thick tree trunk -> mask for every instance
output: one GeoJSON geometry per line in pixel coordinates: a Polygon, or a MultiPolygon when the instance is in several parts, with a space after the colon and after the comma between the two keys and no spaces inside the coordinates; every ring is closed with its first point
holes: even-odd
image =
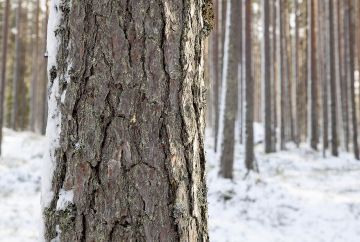
{"type": "Polygon", "coordinates": [[[2,43],[1,71],[0,90],[0,156],[2,153],[2,148],[1,150],[2,141],[3,133],[2,135],[2,130],[4,119],[5,112],[4,111],[4,100],[5,96],[6,78],[7,53],[8,37],[8,31],[10,8],[10,0],[6,0],[5,3],[3,17],[2,43]]]}
{"type": "Polygon", "coordinates": [[[50,157],[47,164],[50,177],[43,177],[43,198],[46,242],[56,238],[62,241],[208,241],[204,143],[204,80],[203,45],[213,17],[211,2],[193,1],[142,0],[138,1],[99,1],[85,0],[75,1],[53,0],[50,7],[49,60],[50,91],[48,135],[51,142],[50,157]],[[59,25],[55,22],[60,16],[59,25]]]}
{"type": "Polygon", "coordinates": [[[272,150],[272,139],[271,116],[272,118],[271,109],[271,76],[270,67],[271,69],[270,60],[270,45],[269,26],[270,18],[269,14],[270,10],[270,3],[266,0],[262,0],[262,14],[263,14],[262,18],[263,28],[264,28],[262,42],[262,81],[263,95],[262,93],[263,101],[263,108],[264,132],[265,136],[264,139],[265,143],[264,144],[264,148],[266,153],[270,153],[272,150]]]}

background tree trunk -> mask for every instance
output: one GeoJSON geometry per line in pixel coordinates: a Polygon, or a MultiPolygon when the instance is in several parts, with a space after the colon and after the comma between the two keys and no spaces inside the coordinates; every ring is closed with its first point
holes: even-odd
{"type": "Polygon", "coordinates": [[[334,28],[333,5],[333,0],[328,0],[327,6],[328,26],[327,36],[328,48],[327,58],[328,62],[327,75],[328,82],[330,86],[330,110],[331,132],[331,152],[333,156],[338,156],[338,145],[337,122],[337,111],[336,107],[337,99],[336,90],[335,61],[335,57],[334,53],[335,49],[334,42],[334,28]]]}
{"type": "Polygon", "coordinates": [[[308,113],[309,111],[308,117],[309,139],[311,148],[315,150],[317,149],[318,137],[318,121],[317,117],[318,113],[317,102],[317,84],[316,61],[316,49],[315,26],[315,19],[314,0],[308,0],[308,24],[309,28],[308,39],[308,113]]]}
{"type": "Polygon", "coordinates": [[[262,70],[263,105],[264,135],[265,133],[264,142],[265,153],[270,153],[272,150],[272,141],[271,116],[272,118],[271,109],[271,82],[270,67],[271,69],[270,62],[270,45],[269,26],[270,18],[269,14],[270,8],[270,3],[266,0],[262,0],[262,20],[264,31],[263,29],[262,48],[262,65],[261,72],[262,70]]]}
{"type": "Polygon", "coordinates": [[[234,148],[235,150],[235,124],[238,105],[238,101],[237,97],[238,91],[238,74],[239,52],[240,47],[239,45],[238,32],[239,30],[238,25],[240,21],[238,12],[241,11],[241,2],[237,0],[232,0],[230,4],[231,8],[230,15],[230,19],[231,23],[229,31],[229,49],[227,66],[226,71],[226,83],[227,81],[226,90],[225,102],[224,123],[223,140],[221,156],[221,168],[220,173],[222,177],[227,178],[233,178],[234,148]]]}
{"type": "Polygon", "coordinates": [[[252,25],[252,0],[245,0],[244,10],[243,14],[244,18],[244,28],[246,35],[243,36],[243,46],[244,44],[243,52],[243,63],[245,63],[244,69],[245,76],[244,74],[245,110],[245,148],[245,165],[248,170],[255,170],[256,168],[254,162],[254,136],[253,131],[254,109],[254,86],[252,74],[252,25]]]}
{"type": "Polygon", "coordinates": [[[285,100],[284,93],[285,95],[284,74],[284,59],[283,36],[283,17],[282,0],[277,0],[277,34],[278,38],[277,40],[278,44],[277,49],[277,68],[278,76],[277,74],[278,84],[277,92],[278,100],[278,129],[279,127],[278,136],[278,140],[281,150],[285,149],[285,118],[284,114],[285,110],[285,100]]]}
{"type": "Polygon", "coordinates": [[[0,156],[2,153],[2,148],[1,150],[2,141],[3,133],[2,135],[2,130],[4,118],[4,113],[5,115],[4,108],[5,89],[6,85],[6,71],[7,57],[8,35],[9,16],[10,12],[10,0],[6,0],[5,3],[3,16],[3,20],[2,41],[2,60],[1,65],[0,96],[0,156]]]}

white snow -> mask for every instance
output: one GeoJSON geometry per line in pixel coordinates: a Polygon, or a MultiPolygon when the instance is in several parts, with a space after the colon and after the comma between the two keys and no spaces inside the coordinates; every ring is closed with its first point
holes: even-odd
{"type": "MultiPolygon", "coordinates": [[[[59,77],[57,76],[49,90],[48,113],[48,119],[46,132],[48,141],[48,152],[46,152],[42,168],[42,181],[41,192],[42,208],[47,207],[53,198],[53,192],[51,187],[53,171],[54,171],[56,164],[54,157],[55,150],[59,147],[59,142],[61,127],[61,114],[58,105],[59,99],[64,99],[59,92],[59,77]]],[[[59,43],[55,35],[55,31],[58,27],[61,19],[61,15],[58,9],[59,0],[51,0],[50,5],[50,10],[48,24],[47,49],[48,53],[48,74],[52,68],[57,66],[56,63],[56,59],[59,46],[59,43]]]]}
{"type": "Polygon", "coordinates": [[[59,193],[59,197],[57,201],[57,204],[56,209],[58,210],[62,210],[66,209],[67,206],[73,203],[73,199],[74,195],[73,190],[70,190],[66,191],[63,189],[61,189],[59,193]]]}
{"type": "Polygon", "coordinates": [[[46,147],[46,138],[26,132],[24,133],[18,133],[4,128],[4,136],[2,149],[4,154],[0,159],[0,242],[32,242],[38,241],[39,227],[41,219],[40,210],[40,183],[41,179],[40,174],[44,152],[44,147],[46,147]]]}
{"type": "MultiPolygon", "coordinates": [[[[267,155],[262,152],[262,144],[256,145],[256,155],[260,170],[260,174],[250,174],[245,178],[242,149],[239,145],[236,147],[235,178],[232,182],[218,177],[219,163],[212,149],[213,142],[211,137],[207,135],[206,144],[208,163],[208,188],[210,242],[322,242],[360,242],[360,162],[354,160],[351,154],[343,154],[338,158],[322,158],[321,154],[311,151],[305,146],[300,148],[290,145],[288,151],[267,155]]],[[[0,161],[0,242],[34,242],[39,240],[39,224],[41,224],[40,187],[40,172],[43,156],[47,151],[45,138],[28,132],[18,133],[10,130],[4,129],[3,157],[0,161]]],[[[73,191],[62,191],[56,208],[63,209],[72,201],[73,191]]],[[[255,123],[255,139],[257,143],[261,141],[263,126],[255,123]]]]}
{"type": "MultiPolygon", "coordinates": [[[[320,153],[313,152],[304,145],[300,148],[290,145],[289,150],[268,155],[262,152],[263,148],[261,144],[257,145],[256,150],[257,161],[260,169],[260,174],[251,173],[246,178],[246,173],[243,163],[242,147],[237,146],[235,169],[235,177],[233,181],[218,178],[219,164],[213,151],[211,139],[208,135],[207,144],[208,176],[208,188],[210,241],[215,242],[265,242],[360,242],[360,162],[354,160],[352,154],[345,154],[337,158],[332,158],[323,159],[320,153]]],[[[261,125],[255,123],[255,139],[259,141],[262,129],[261,125]]]]}

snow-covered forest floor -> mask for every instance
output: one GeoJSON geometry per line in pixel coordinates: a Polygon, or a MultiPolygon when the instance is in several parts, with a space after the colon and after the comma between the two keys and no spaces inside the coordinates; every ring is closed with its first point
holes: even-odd
{"type": "MultiPolygon", "coordinates": [[[[337,158],[323,159],[321,154],[312,151],[305,147],[297,148],[291,147],[286,151],[268,155],[262,154],[262,144],[256,145],[256,156],[261,174],[249,174],[246,178],[242,160],[242,149],[239,145],[236,153],[235,176],[234,182],[218,178],[218,157],[213,153],[212,140],[209,134],[206,143],[208,161],[209,215],[210,240],[214,242],[238,241],[259,242],[360,242],[360,162],[355,161],[349,153],[337,158]]],[[[0,242],[37,242],[40,217],[40,186],[41,160],[46,148],[46,142],[44,138],[27,132],[18,133],[5,129],[5,134],[3,148],[4,155],[0,162],[0,242]]]]}

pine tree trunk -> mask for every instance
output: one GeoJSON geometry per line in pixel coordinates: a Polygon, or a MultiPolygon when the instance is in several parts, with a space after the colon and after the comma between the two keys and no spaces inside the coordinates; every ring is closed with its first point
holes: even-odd
{"type": "Polygon", "coordinates": [[[55,238],[59,241],[208,241],[204,143],[204,67],[203,54],[204,40],[210,28],[213,15],[210,2],[150,0],[109,2],[84,0],[77,1],[53,0],[50,7],[49,58],[50,96],[47,134],[51,142],[49,166],[50,177],[44,177],[42,198],[44,209],[46,242],[55,238]],[[60,14],[60,26],[53,25],[60,14]],[[58,45],[53,45],[57,39],[58,45]]]}

